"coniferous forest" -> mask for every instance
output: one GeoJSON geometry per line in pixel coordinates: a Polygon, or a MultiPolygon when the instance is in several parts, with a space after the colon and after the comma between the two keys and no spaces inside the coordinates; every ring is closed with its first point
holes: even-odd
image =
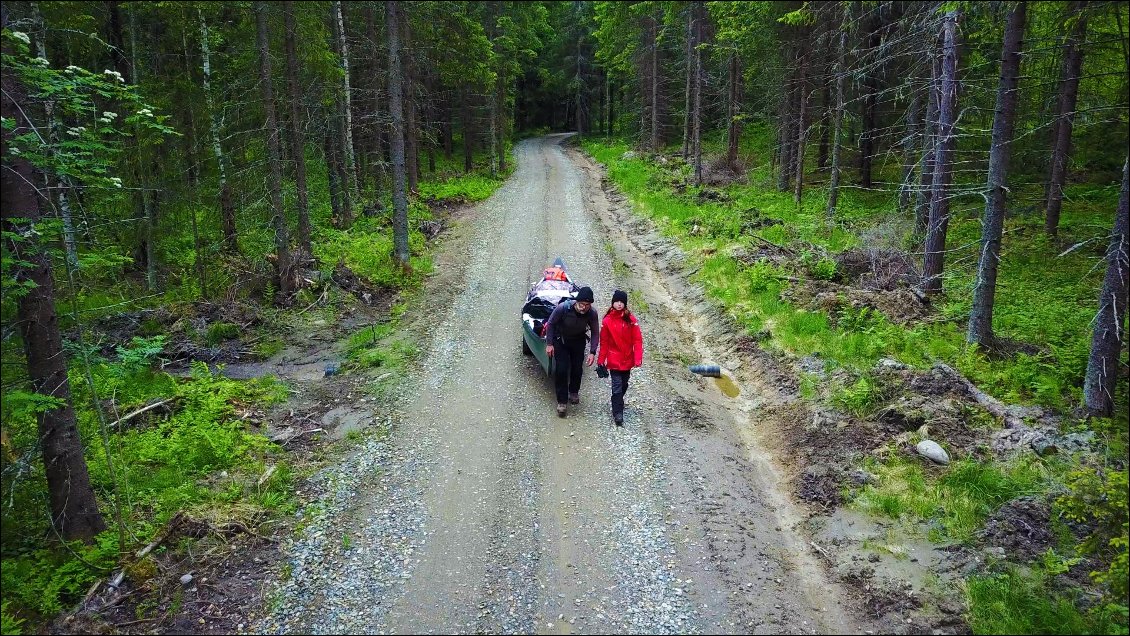
{"type": "MultiPolygon", "coordinates": [[[[681,1],[141,2],[6,1],[3,6],[2,292],[2,633],[314,631],[278,619],[295,561],[289,543],[334,514],[328,472],[379,445],[414,439],[408,386],[448,387],[434,360],[477,356],[473,337],[446,336],[449,313],[470,324],[482,306],[497,306],[504,335],[480,364],[515,368],[523,384],[535,375],[517,350],[519,299],[473,284],[459,297],[477,250],[487,250],[502,273],[526,243],[556,250],[582,240],[608,267],[594,306],[602,315],[614,284],[627,289],[647,342],[636,432],[684,431],[673,449],[715,432],[647,415],[648,382],[705,382],[681,371],[709,349],[742,387],[741,452],[778,466],[780,497],[810,521],[785,528],[844,596],[850,629],[991,633],[1127,633],[1129,373],[1126,329],[1130,259],[1130,10],[1125,2],[681,1]],[[866,576],[813,524],[849,513],[883,529],[857,545],[866,576]],[[519,241],[505,240],[504,221],[532,211],[552,216],[581,197],[597,231],[533,220],[519,241]],[[242,598],[238,612],[205,592],[227,571],[254,572],[226,594],[242,598]],[[559,192],[527,197],[510,188],[575,167],[559,192]],[[640,282],[676,277],[702,296],[660,300],[640,282]],[[911,590],[873,582],[904,565],[919,573],[911,590]],[[500,206],[508,206],[482,242],[466,238],[500,206]],[[705,334],[692,316],[705,313],[717,330],[705,334]],[[907,555],[912,543],[938,557],[907,555]]],[[[651,610],[628,600],[587,631],[752,631],[757,611],[742,623],[645,622],[651,610]]],[[[440,631],[530,631],[561,620],[545,608],[524,623],[435,623],[440,631]]],[[[327,524],[326,542],[347,556],[360,540],[327,524]]],[[[546,462],[517,493],[553,492],[546,462]]],[[[488,403],[519,384],[486,381],[477,394],[488,403]]],[[[697,605],[735,603],[700,590],[697,605]]],[[[552,410],[549,391],[526,398],[552,410]]],[[[543,509],[537,537],[555,529],[543,509]]],[[[701,467],[733,458],[705,454],[701,467]]]]}

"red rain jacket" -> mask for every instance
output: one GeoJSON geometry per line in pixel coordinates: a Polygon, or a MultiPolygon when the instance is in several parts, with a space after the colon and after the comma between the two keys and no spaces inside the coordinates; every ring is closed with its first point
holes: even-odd
{"type": "Polygon", "coordinates": [[[610,310],[603,320],[600,333],[598,363],[611,370],[620,371],[628,371],[642,364],[643,354],[642,334],[637,318],[628,312],[630,322],[624,322],[624,311],[610,310]]]}

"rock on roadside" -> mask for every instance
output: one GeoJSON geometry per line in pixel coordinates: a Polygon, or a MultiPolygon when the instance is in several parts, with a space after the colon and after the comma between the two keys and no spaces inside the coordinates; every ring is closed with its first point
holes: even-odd
{"type": "Polygon", "coordinates": [[[916,446],[916,450],[921,456],[925,457],[938,464],[943,465],[948,465],[950,461],[948,454],[939,444],[931,440],[922,440],[916,446]]]}

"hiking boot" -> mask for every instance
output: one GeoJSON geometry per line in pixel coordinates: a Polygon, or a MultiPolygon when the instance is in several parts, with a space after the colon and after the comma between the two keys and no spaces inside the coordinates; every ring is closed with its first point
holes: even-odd
{"type": "Polygon", "coordinates": [[[560,403],[556,405],[556,410],[559,417],[565,417],[567,413],[567,405],[560,403]]]}
{"type": "Polygon", "coordinates": [[[616,426],[623,426],[623,417],[621,416],[615,416],[614,414],[613,419],[616,426]]]}
{"type": "Polygon", "coordinates": [[[569,393],[569,402],[574,405],[579,404],[579,393],[569,393]]]}

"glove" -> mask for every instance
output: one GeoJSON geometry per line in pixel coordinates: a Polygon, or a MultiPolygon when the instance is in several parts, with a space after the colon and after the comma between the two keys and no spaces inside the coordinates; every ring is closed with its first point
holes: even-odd
{"type": "Polygon", "coordinates": [[[610,376],[608,369],[603,365],[598,365],[596,368],[596,373],[598,377],[602,378],[606,378],[610,376]]]}

